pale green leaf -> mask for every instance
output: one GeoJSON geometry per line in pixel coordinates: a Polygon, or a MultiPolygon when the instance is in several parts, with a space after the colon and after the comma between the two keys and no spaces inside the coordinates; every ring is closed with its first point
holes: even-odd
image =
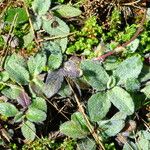
{"type": "Polygon", "coordinates": [[[128,93],[123,89],[120,87],[117,86],[107,92],[108,97],[111,102],[112,102],[114,106],[118,108],[121,112],[123,112],[128,115],[130,115],[134,113],[134,103],[129,93],[128,93]]]}
{"type": "Polygon", "coordinates": [[[111,106],[111,104],[107,97],[106,93],[97,93],[93,95],[92,95],[88,101],[88,110],[91,122],[92,121],[99,121],[105,117],[109,110],[111,106]]]}
{"type": "Polygon", "coordinates": [[[130,57],[125,60],[118,66],[116,70],[115,69],[113,75],[117,77],[119,79],[119,83],[117,84],[124,84],[128,78],[138,78],[138,77],[141,72],[141,68],[142,70],[143,64],[141,58],[139,55],[135,55],[135,56],[130,57]]]}
{"type": "Polygon", "coordinates": [[[23,121],[24,116],[23,112],[19,112],[15,115],[14,120],[14,122],[17,123],[21,122],[22,121],[23,121]]]}
{"type": "Polygon", "coordinates": [[[28,65],[29,70],[30,74],[34,76],[40,74],[43,70],[44,66],[45,68],[46,60],[46,55],[41,53],[39,53],[35,56],[30,56],[30,57],[27,63],[28,65]]]}
{"type": "Polygon", "coordinates": [[[36,135],[36,130],[35,126],[32,122],[28,121],[24,122],[21,128],[21,131],[27,142],[31,142],[35,139],[36,135]]]}
{"type": "Polygon", "coordinates": [[[48,33],[51,35],[56,36],[63,36],[67,35],[66,36],[68,35],[70,30],[69,29],[68,25],[63,21],[57,17],[55,17],[51,19],[48,20],[46,17],[43,17],[43,29],[48,33]]]}
{"type": "Polygon", "coordinates": [[[89,130],[88,129],[86,120],[84,118],[83,114],[80,112],[74,112],[76,113],[72,114],[71,119],[71,121],[75,122],[78,126],[78,127],[82,127],[80,128],[88,132],[89,130]]]}
{"type": "Polygon", "coordinates": [[[134,92],[139,91],[140,87],[140,82],[136,79],[132,78],[128,78],[125,83],[125,87],[127,91],[132,92],[134,92]]]}
{"type": "Polygon", "coordinates": [[[96,150],[96,144],[94,140],[90,138],[86,138],[84,139],[83,139],[79,141],[78,142],[77,150],[96,150]]]}
{"type": "Polygon", "coordinates": [[[70,5],[59,5],[53,8],[54,12],[55,12],[61,16],[67,18],[75,17],[80,15],[82,13],[80,9],[79,11],[79,9],[74,7],[70,5]]]}
{"type": "Polygon", "coordinates": [[[46,113],[43,111],[39,109],[37,109],[33,107],[29,107],[29,108],[26,114],[27,119],[31,121],[31,122],[35,122],[36,123],[41,122],[46,120],[46,113]]]}
{"type": "Polygon", "coordinates": [[[129,42],[131,43],[127,45],[127,47],[128,51],[132,53],[136,51],[139,45],[140,41],[139,39],[137,39],[133,40],[132,42],[129,42]]]}
{"type": "Polygon", "coordinates": [[[94,89],[99,90],[105,90],[107,87],[107,83],[109,79],[109,76],[101,65],[101,63],[96,61],[88,60],[84,60],[86,61],[82,61],[81,64],[81,68],[83,71],[83,75],[87,81],[94,89]]]}
{"type": "Polygon", "coordinates": [[[71,117],[71,121],[68,121],[62,124],[61,124],[60,128],[60,132],[61,132],[66,135],[75,139],[77,138],[81,139],[79,138],[83,138],[87,136],[89,132],[88,128],[87,127],[86,122],[83,116],[80,112],[78,112],[74,113],[71,117]]]}
{"type": "Polygon", "coordinates": [[[48,66],[50,70],[54,70],[59,68],[62,62],[62,54],[60,53],[56,54],[51,54],[48,59],[48,66]]]}
{"type": "Polygon", "coordinates": [[[26,68],[26,64],[24,59],[20,56],[16,54],[13,54],[7,61],[5,65],[5,69],[8,73],[10,78],[14,81],[18,83],[18,84],[27,85],[29,81],[29,74],[26,68]]]}
{"type": "Polygon", "coordinates": [[[32,100],[31,108],[32,107],[33,107],[37,109],[42,110],[42,111],[47,112],[47,105],[45,99],[44,99],[40,97],[36,97],[36,98],[32,100]]]}
{"type": "Polygon", "coordinates": [[[146,96],[148,98],[150,98],[150,84],[148,85],[147,85],[140,91],[143,92],[146,96]]]}
{"type": "Polygon", "coordinates": [[[49,9],[49,8],[51,4],[51,0],[34,0],[32,3],[32,8],[34,12],[41,16],[46,14],[49,9]]]}
{"type": "Polygon", "coordinates": [[[17,108],[13,105],[7,102],[5,103],[0,103],[0,114],[7,117],[11,117],[15,116],[18,112],[17,108]]]}
{"type": "Polygon", "coordinates": [[[34,38],[34,33],[32,29],[30,27],[29,33],[23,37],[24,43],[24,47],[27,47],[31,42],[32,44],[32,42],[34,38]]]}

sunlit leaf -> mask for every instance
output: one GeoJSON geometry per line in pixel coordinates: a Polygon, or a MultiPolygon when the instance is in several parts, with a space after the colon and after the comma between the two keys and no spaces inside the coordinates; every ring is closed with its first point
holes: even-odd
{"type": "Polygon", "coordinates": [[[0,114],[7,117],[11,117],[15,116],[18,112],[17,108],[13,105],[7,102],[5,103],[0,103],[0,114]]]}
{"type": "Polygon", "coordinates": [[[21,128],[22,133],[25,138],[27,142],[31,142],[35,139],[36,135],[36,130],[35,126],[32,122],[28,121],[27,121],[25,122],[24,122],[21,128]]]}

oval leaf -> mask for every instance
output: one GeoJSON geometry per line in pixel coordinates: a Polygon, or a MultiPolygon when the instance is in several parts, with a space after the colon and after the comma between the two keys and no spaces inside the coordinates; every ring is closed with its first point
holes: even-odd
{"type": "Polygon", "coordinates": [[[30,107],[27,112],[26,115],[27,119],[31,121],[32,122],[37,122],[35,123],[41,122],[45,120],[46,120],[46,113],[41,110],[31,107],[30,107]]]}
{"type": "Polygon", "coordinates": [[[137,56],[133,56],[129,58],[128,58],[121,63],[114,72],[113,74],[119,79],[119,83],[117,84],[124,84],[128,78],[137,78],[141,72],[141,70],[143,66],[143,64],[140,56],[138,55],[139,56],[135,55],[137,56]]]}
{"type": "Polygon", "coordinates": [[[91,121],[99,121],[105,117],[109,110],[111,106],[111,104],[107,97],[108,96],[104,93],[98,93],[93,95],[92,95],[88,101],[88,110],[91,121]]]}
{"type": "Polygon", "coordinates": [[[0,103],[0,114],[6,116],[7,117],[11,117],[15,116],[18,112],[17,108],[13,105],[9,103],[0,103]]]}
{"type": "Polygon", "coordinates": [[[79,9],[74,7],[70,5],[60,5],[58,6],[57,6],[53,8],[54,12],[55,12],[61,16],[67,18],[75,17],[80,15],[82,13],[80,9],[79,11],[79,9]]]}
{"type": "Polygon", "coordinates": [[[133,114],[134,110],[134,103],[129,93],[128,93],[123,89],[120,87],[117,86],[115,87],[109,91],[107,93],[109,99],[113,104],[115,106],[122,112],[126,113],[125,114],[129,115],[133,114]]]}
{"type": "Polygon", "coordinates": [[[84,61],[82,61],[81,66],[82,71],[83,69],[83,75],[87,81],[94,89],[99,90],[105,90],[107,87],[107,83],[109,79],[109,76],[101,65],[101,63],[96,61],[88,60],[84,61]]]}
{"type": "Polygon", "coordinates": [[[34,12],[41,16],[42,15],[46,14],[46,13],[48,10],[51,4],[51,0],[34,0],[32,4],[32,8],[34,12]]]}
{"type": "Polygon", "coordinates": [[[21,128],[22,133],[25,138],[27,142],[30,142],[34,140],[35,139],[36,131],[35,125],[31,122],[29,121],[25,121],[27,122],[24,122],[21,128]]]}

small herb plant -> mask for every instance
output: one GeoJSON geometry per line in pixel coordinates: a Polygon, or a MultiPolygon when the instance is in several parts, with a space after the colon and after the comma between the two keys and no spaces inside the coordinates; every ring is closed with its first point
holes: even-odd
{"type": "MultiPolygon", "coordinates": [[[[116,149],[116,145],[124,150],[133,149],[139,149],[148,150],[150,145],[150,134],[148,124],[148,119],[143,119],[140,113],[143,108],[149,104],[149,97],[150,86],[149,82],[150,74],[150,69],[149,64],[144,61],[148,58],[144,54],[149,51],[147,44],[146,49],[142,49],[144,45],[149,42],[147,37],[148,33],[149,21],[146,22],[145,29],[143,33],[125,46],[121,55],[110,56],[104,60],[100,61],[94,58],[102,55],[106,52],[114,50],[118,45],[130,40],[136,31],[138,26],[136,24],[128,25],[121,30],[121,12],[116,7],[112,12],[108,21],[108,28],[102,24],[98,25],[96,17],[92,17],[87,20],[81,30],[77,31],[72,24],[69,26],[67,20],[81,15],[81,10],[69,4],[65,5],[65,1],[35,0],[25,2],[23,6],[19,8],[11,7],[7,9],[3,20],[6,24],[1,31],[0,45],[3,49],[2,53],[0,79],[0,133],[3,133],[0,137],[0,147],[5,145],[18,135],[17,142],[21,142],[18,138],[22,137],[25,144],[21,149],[64,149],[68,150],[77,149],[85,150],[108,149],[116,149]],[[44,134],[41,130],[43,125],[48,130],[47,137],[52,129],[47,125],[47,121],[52,120],[56,116],[51,116],[52,110],[50,106],[51,105],[65,116],[65,120],[58,120],[59,126],[60,142],[51,137],[45,138],[40,138],[39,135],[44,134]],[[61,112],[67,105],[65,104],[62,110],[55,107],[58,101],[62,104],[71,102],[71,108],[73,113],[65,114],[61,112]],[[36,49],[33,55],[28,56],[21,54],[19,48],[27,50],[36,49]],[[12,46],[13,37],[17,37],[21,41],[20,45],[12,46]],[[74,36],[75,40],[67,39],[71,35],[70,31],[76,32],[74,36]],[[143,124],[138,128],[139,122],[143,124]],[[3,35],[8,33],[8,37],[3,35]],[[66,136],[70,138],[64,140],[66,136]],[[71,119],[66,121],[69,116],[71,119]],[[70,56],[74,54],[78,56],[70,56]]],[[[17,149],[16,144],[9,144],[13,149],[17,149]]]]}

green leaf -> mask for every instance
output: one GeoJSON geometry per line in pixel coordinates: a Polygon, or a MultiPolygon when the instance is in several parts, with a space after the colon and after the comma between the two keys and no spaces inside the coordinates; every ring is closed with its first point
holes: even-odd
{"type": "Polygon", "coordinates": [[[128,78],[137,78],[141,72],[141,70],[143,66],[143,64],[140,56],[138,55],[134,55],[136,56],[133,56],[129,58],[128,58],[121,63],[117,68],[118,69],[114,70],[113,75],[117,77],[119,79],[119,83],[117,84],[124,84],[128,78]]]}
{"type": "Polygon", "coordinates": [[[141,137],[138,141],[138,146],[139,146],[141,150],[149,150],[150,148],[150,141],[146,139],[142,138],[141,137]]]}
{"type": "Polygon", "coordinates": [[[111,104],[107,97],[107,94],[105,93],[97,93],[93,95],[92,95],[88,101],[88,110],[91,122],[92,121],[99,121],[105,117],[109,110],[111,106],[111,104]]]}
{"type": "Polygon", "coordinates": [[[17,13],[17,23],[23,23],[28,21],[28,17],[25,9],[23,8],[17,7],[19,8],[11,8],[7,10],[5,15],[4,18],[5,22],[12,23],[14,19],[14,17],[17,13]]]}
{"type": "Polygon", "coordinates": [[[68,97],[70,96],[72,92],[69,86],[70,85],[68,85],[65,83],[63,83],[60,90],[59,90],[58,94],[62,96],[60,97],[65,97],[63,98],[68,97]]]}
{"type": "Polygon", "coordinates": [[[32,19],[33,25],[33,27],[35,31],[40,30],[43,22],[41,21],[43,21],[41,17],[40,16],[36,16],[36,17],[32,19]]]}
{"type": "Polygon", "coordinates": [[[0,81],[6,82],[9,78],[9,74],[5,71],[1,71],[0,74],[0,81]]]}
{"type": "Polygon", "coordinates": [[[125,124],[124,120],[110,120],[106,121],[102,121],[98,122],[98,124],[101,130],[102,128],[103,132],[102,134],[106,134],[104,135],[109,137],[114,136],[122,130],[125,125],[125,124]]]}
{"type": "Polygon", "coordinates": [[[83,139],[79,141],[78,142],[77,150],[96,150],[96,144],[94,140],[90,138],[86,138],[84,139],[83,139]]]}
{"type": "Polygon", "coordinates": [[[68,121],[62,124],[61,124],[60,128],[60,132],[61,132],[66,135],[75,139],[77,138],[81,139],[79,138],[83,138],[87,136],[89,132],[89,131],[86,125],[86,122],[83,116],[80,112],[78,112],[74,113],[71,117],[71,121],[68,121]]]}
{"type": "Polygon", "coordinates": [[[21,128],[21,131],[27,142],[30,142],[34,140],[36,135],[36,130],[35,126],[32,122],[28,121],[24,122],[21,128]]]}
{"type": "Polygon", "coordinates": [[[49,8],[51,4],[51,0],[34,0],[32,4],[32,8],[34,12],[41,16],[46,14],[49,9],[49,8]]]}
{"type": "Polygon", "coordinates": [[[5,103],[0,103],[0,114],[7,117],[11,117],[15,116],[18,112],[17,108],[13,105],[7,102],[5,103]]]}
{"type": "Polygon", "coordinates": [[[26,68],[26,65],[23,58],[20,56],[16,54],[13,54],[7,61],[5,65],[5,70],[8,72],[9,76],[11,79],[12,80],[18,83],[18,84],[27,85],[29,81],[29,74],[26,68]]]}
{"type": "Polygon", "coordinates": [[[120,112],[116,113],[111,119],[107,120],[99,121],[98,124],[101,130],[102,129],[103,129],[103,133],[102,134],[109,137],[114,136],[118,133],[124,128],[125,124],[126,115],[124,113],[120,112]]]}
{"type": "Polygon", "coordinates": [[[134,103],[129,93],[128,93],[123,89],[120,87],[117,86],[107,92],[108,97],[111,102],[112,102],[115,107],[116,107],[122,112],[127,113],[125,114],[130,115],[134,113],[134,103]]]}
{"type": "Polygon", "coordinates": [[[35,56],[31,56],[28,61],[27,63],[28,65],[29,71],[31,75],[35,76],[41,73],[42,72],[44,67],[45,67],[46,61],[46,55],[41,53],[39,53],[35,56]]]}
{"type": "Polygon", "coordinates": [[[29,33],[23,37],[24,43],[24,47],[27,47],[31,42],[32,44],[32,42],[34,38],[34,33],[32,29],[30,27],[29,33]]]}
{"type": "Polygon", "coordinates": [[[75,139],[78,138],[80,138],[78,139],[86,137],[88,133],[80,128],[74,121],[68,121],[64,123],[60,126],[60,132],[70,137],[75,139]]]}
{"type": "Polygon", "coordinates": [[[71,119],[72,121],[76,122],[76,124],[86,131],[88,132],[89,131],[87,125],[86,126],[87,123],[84,118],[82,114],[83,113],[78,112],[74,112],[76,113],[72,114],[71,119]]]}
{"type": "Polygon", "coordinates": [[[140,91],[143,92],[146,96],[148,98],[150,98],[150,84],[148,85],[147,85],[140,91]]]}
{"type": "Polygon", "coordinates": [[[130,92],[134,92],[139,91],[140,87],[140,83],[137,79],[131,78],[130,78],[126,80],[125,85],[126,90],[130,92]]]}
{"type": "Polygon", "coordinates": [[[129,52],[133,52],[132,53],[136,51],[139,45],[140,41],[139,39],[137,39],[133,40],[130,44],[127,45],[127,49],[129,49],[129,52]]]}
{"type": "Polygon", "coordinates": [[[116,84],[116,78],[114,76],[110,76],[108,81],[107,84],[107,89],[109,89],[113,88],[116,84]]]}
{"type": "Polygon", "coordinates": [[[125,143],[123,147],[123,150],[139,150],[139,149],[136,144],[131,141],[129,141],[125,143]]]}
{"type": "Polygon", "coordinates": [[[37,109],[33,107],[29,107],[29,108],[26,114],[27,119],[31,121],[32,122],[38,123],[39,121],[39,123],[45,120],[46,120],[46,113],[43,111],[39,109],[37,109]]]}
{"type": "Polygon", "coordinates": [[[74,7],[70,5],[59,5],[55,7],[52,9],[52,10],[61,16],[65,18],[69,18],[74,17],[81,15],[82,11],[81,13],[81,9],[80,11],[79,9],[74,7]]]}
{"type": "Polygon", "coordinates": [[[14,122],[17,123],[22,122],[24,117],[24,116],[23,112],[19,112],[15,115],[14,120],[14,122]]]}
{"type": "Polygon", "coordinates": [[[47,105],[45,99],[44,99],[40,97],[36,97],[36,99],[33,99],[32,102],[31,107],[33,107],[37,109],[41,110],[45,112],[47,112],[47,105]]]}
{"type": "Polygon", "coordinates": [[[48,67],[51,69],[49,70],[54,70],[59,68],[62,62],[62,54],[60,53],[56,54],[51,54],[48,59],[48,67]]]}
{"type": "Polygon", "coordinates": [[[96,61],[88,60],[84,60],[86,61],[82,61],[81,64],[81,68],[83,71],[83,75],[87,81],[94,89],[99,90],[105,90],[107,87],[107,83],[109,79],[109,76],[101,65],[101,63],[96,61]]]}
{"type": "Polygon", "coordinates": [[[48,33],[51,35],[56,36],[62,36],[66,35],[66,36],[68,35],[70,30],[69,29],[68,25],[63,21],[57,17],[51,18],[53,19],[48,19],[45,17],[43,17],[43,29],[48,33]]]}

